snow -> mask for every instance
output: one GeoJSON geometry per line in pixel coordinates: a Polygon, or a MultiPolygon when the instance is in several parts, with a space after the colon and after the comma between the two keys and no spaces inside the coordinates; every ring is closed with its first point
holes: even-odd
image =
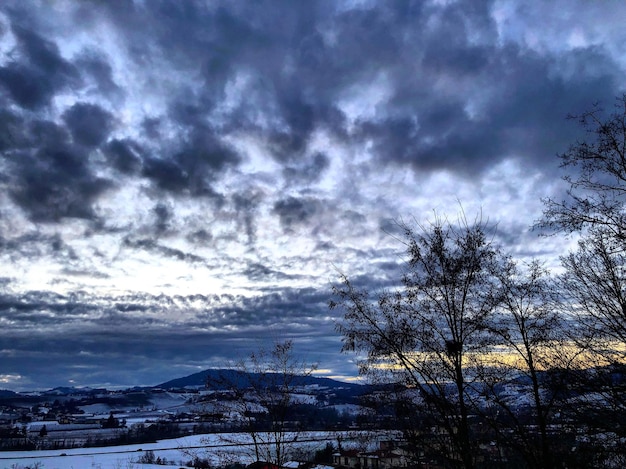
{"type": "Polygon", "coordinates": [[[185,462],[193,458],[192,451],[196,451],[200,457],[212,457],[211,453],[205,456],[202,447],[219,444],[219,435],[196,435],[175,439],[163,440],[156,443],[97,448],[84,448],[61,450],[23,451],[0,452],[0,468],[7,469],[12,468],[14,464],[18,467],[32,465],[38,462],[43,463],[43,469],[135,469],[162,468],[167,466],[139,464],[138,461],[146,451],[152,450],[156,457],[162,457],[183,467],[185,462]]]}
{"type": "Polygon", "coordinates": [[[339,414],[345,414],[356,415],[362,412],[364,408],[361,406],[354,404],[339,404],[335,405],[329,406],[335,409],[339,414]]]}
{"type": "Polygon", "coordinates": [[[313,405],[317,403],[317,397],[316,395],[308,394],[291,394],[291,397],[294,402],[301,404],[309,404],[313,405]]]}
{"type": "MultiPolygon", "coordinates": [[[[20,451],[0,452],[0,469],[11,469],[32,466],[39,462],[42,469],[162,469],[168,467],[182,467],[195,456],[208,459],[214,466],[224,462],[224,457],[233,458],[247,464],[251,462],[250,446],[241,446],[251,441],[248,434],[205,434],[160,441],[155,443],[96,448],[81,448],[62,450],[20,451]],[[175,466],[140,464],[139,459],[149,450],[154,452],[155,457],[166,458],[168,462],[175,462],[175,466]],[[232,441],[231,445],[224,444],[232,441]]],[[[299,434],[299,442],[312,439],[319,440],[313,443],[301,443],[319,449],[329,442],[337,442],[336,432],[304,432],[299,434]]],[[[341,437],[345,441],[348,434],[341,437]]]]}
{"type": "Polygon", "coordinates": [[[87,414],[104,414],[108,415],[112,407],[106,404],[99,403],[97,404],[91,404],[78,407],[82,410],[87,414]]]}

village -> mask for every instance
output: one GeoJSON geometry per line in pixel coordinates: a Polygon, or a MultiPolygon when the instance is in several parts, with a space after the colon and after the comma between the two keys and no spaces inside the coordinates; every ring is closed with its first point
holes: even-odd
{"type": "MultiPolygon", "coordinates": [[[[383,408],[374,409],[363,404],[385,400],[384,391],[362,386],[361,395],[356,395],[355,387],[336,382],[331,386],[313,383],[290,389],[293,420],[283,420],[280,435],[283,454],[279,465],[271,454],[265,459],[263,452],[254,454],[255,445],[271,447],[274,443],[261,424],[268,415],[256,395],[248,390],[243,409],[230,390],[214,391],[202,386],[137,388],[121,390],[59,388],[43,392],[17,393],[0,400],[0,457],[18,453],[58,458],[62,455],[85,454],[100,457],[112,448],[137,462],[161,464],[165,461],[190,463],[189,467],[229,467],[235,463],[238,469],[252,463],[252,469],[382,469],[411,467],[444,468],[447,461],[459,458],[444,428],[436,425],[415,426],[412,432],[403,431],[402,422],[386,416],[383,408]],[[258,424],[254,429],[247,425],[251,420],[258,424]],[[190,452],[195,456],[185,460],[190,452]],[[182,451],[183,456],[174,457],[182,451]]],[[[484,434],[476,451],[478,460],[504,467],[514,460],[478,422],[472,426],[475,432],[484,434]]],[[[520,390],[510,386],[503,394],[518,401],[521,409],[527,404],[527,397],[520,390]]],[[[577,441],[564,439],[563,445],[577,446],[577,441]]],[[[554,427],[553,433],[564,433],[562,428],[554,427]]]]}

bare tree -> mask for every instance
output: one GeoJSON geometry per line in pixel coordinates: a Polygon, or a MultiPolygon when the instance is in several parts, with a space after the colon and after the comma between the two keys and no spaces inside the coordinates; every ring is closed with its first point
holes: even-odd
{"type": "Polygon", "coordinates": [[[440,447],[439,452],[448,456],[448,463],[471,468],[475,465],[476,441],[471,424],[470,393],[474,384],[473,365],[490,346],[490,334],[487,327],[498,303],[498,284],[493,274],[501,255],[489,237],[487,224],[478,219],[472,226],[463,218],[458,226],[437,218],[430,227],[419,226],[417,231],[403,224],[408,258],[405,275],[397,289],[372,293],[354,287],[345,274],[341,279],[342,283],[334,288],[336,300],[331,302],[331,308],[341,307],[345,316],[337,327],[343,338],[343,351],[363,352],[365,356],[361,363],[361,373],[371,376],[383,374],[387,380],[395,381],[403,390],[404,398],[396,403],[399,418],[404,419],[410,410],[419,409],[419,413],[432,428],[431,437],[442,431],[450,448],[440,447]]]}
{"type": "Polygon", "coordinates": [[[282,466],[297,440],[301,429],[293,422],[289,420],[293,404],[293,394],[316,369],[316,365],[309,365],[295,356],[292,340],[275,343],[271,349],[255,352],[235,363],[230,372],[224,372],[216,379],[210,379],[206,385],[210,388],[227,391],[229,395],[228,411],[236,413],[242,425],[241,429],[250,436],[254,452],[253,456],[256,460],[282,466]]]}
{"type": "Polygon", "coordinates": [[[587,132],[589,138],[575,143],[564,153],[560,155],[561,165],[566,173],[563,178],[569,185],[566,197],[561,201],[550,198],[544,200],[545,206],[543,217],[537,224],[537,226],[567,233],[583,231],[590,228],[602,228],[609,236],[620,241],[623,247],[626,240],[626,214],[624,207],[626,192],[626,93],[616,103],[615,112],[607,117],[598,105],[590,111],[570,118],[578,119],[581,125],[587,132]]]}
{"type": "MultiPolygon", "coordinates": [[[[600,435],[595,448],[599,453],[606,453],[610,437],[614,438],[613,449],[623,448],[623,442],[626,438],[626,254],[623,248],[622,240],[616,239],[611,231],[595,227],[579,241],[578,249],[561,258],[566,271],[560,277],[561,286],[568,299],[564,306],[568,308],[577,325],[573,340],[585,353],[585,369],[578,370],[572,383],[575,393],[585,396],[574,401],[570,411],[590,430],[587,438],[593,438],[593,434],[600,435]]],[[[626,453],[623,449],[617,453],[626,464],[626,453]]],[[[616,451],[612,451],[607,457],[615,458],[616,451]]]]}
{"type": "Polygon", "coordinates": [[[614,113],[608,116],[598,107],[577,117],[588,133],[588,138],[577,142],[561,155],[562,166],[567,173],[563,178],[570,186],[564,200],[546,199],[543,218],[537,226],[567,233],[580,234],[578,249],[561,258],[565,272],[560,278],[565,307],[575,319],[577,335],[573,338],[580,347],[585,349],[587,370],[581,370],[575,381],[579,392],[594,392],[597,398],[593,402],[577,401],[572,409],[587,427],[603,435],[616,434],[618,438],[625,438],[626,432],[623,423],[626,419],[626,388],[624,381],[626,354],[626,93],[617,102],[614,113]]]}
{"type": "Polygon", "coordinates": [[[575,359],[574,351],[564,347],[563,319],[559,313],[557,291],[548,271],[537,260],[521,267],[510,259],[503,266],[499,266],[495,273],[500,283],[501,292],[498,314],[489,326],[496,338],[494,343],[497,347],[480,370],[481,379],[485,387],[483,397],[487,399],[488,408],[495,408],[496,414],[484,413],[485,421],[490,424],[503,444],[521,454],[527,467],[552,469],[556,451],[548,431],[548,425],[554,421],[555,406],[562,397],[563,386],[558,381],[560,374],[549,373],[553,369],[570,369],[570,360],[575,359]],[[530,394],[530,412],[520,409],[516,398],[518,394],[530,394]],[[504,386],[515,387],[516,392],[512,394],[502,392],[504,386]]]}
{"type": "MultiPolygon", "coordinates": [[[[626,253],[620,240],[616,240],[610,233],[603,229],[594,228],[590,233],[579,241],[577,251],[570,253],[560,259],[566,272],[560,277],[563,290],[567,295],[578,323],[584,326],[583,330],[587,338],[596,338],[599,342],[598,352],[605,348],[607,340],[626,345],[626,253]]],[[[614,354],[620,350],[614,347],[605,350],[614,354]]]]}

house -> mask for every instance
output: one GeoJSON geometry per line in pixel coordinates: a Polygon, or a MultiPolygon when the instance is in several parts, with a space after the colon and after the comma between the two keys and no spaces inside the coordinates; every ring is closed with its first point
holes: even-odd
{"type": "Polygon", "coordinates": [[[389,441],[380,441],[378,450],[370,452],[360,452],[357,450],[343,450],[337,453],[333,454],[333,464],[337,467],[345,467],[353,469],[377,469],[400,468],[408,466],[408,452],[402,448],[389,441]]]}
{"type": "Polygon", "coordinates": [[[358,450],[350,449],[352,450],[341,450],[337,453],[333,453],[333,465],[336,467],[343,467],[354,468],[358,467],[359,461],[359,454],[358,450]]]}

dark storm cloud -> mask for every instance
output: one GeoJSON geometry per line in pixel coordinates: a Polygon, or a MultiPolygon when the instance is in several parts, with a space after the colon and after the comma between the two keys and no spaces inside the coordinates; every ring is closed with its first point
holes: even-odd
{"type": "Polygon", "coordinates": [[[309,160],[305,159],[298,166],[290,165],[285,166],[284,173],[285,180],[290,184],[297,184],[314,182],[319,180],[330,165],[329,157],[325,154],[317,152],[309,160]]]}
{"type": "Polygon", "coordinates": [[[218,176],[219,172],[230,166],[237,165],[240,161],[240,157],[233,149],[221,142],[211,129],[200,126],[189,130],[193,134],[170,154],[166,154],[160,157],[147,157],[143,163],[143,175],[153,181],[158,188],[173,193],[186,193],[192,196],[206,196],[220,199],[221,196],[212,188],[212,184],[218,176]]]}
{"type": "Polygon", "coordinates": [[[34,151],[13,155],[10,161],[13,171],[13,186],[9,193],[14,201],[26,211],[33,220],[44,222],[58,221],[66,217],[89,219],[96,219],[92,204],[102,193],[111,187],[111,183],[105,179],[94,174],[87,163],[87,156],[82,149],[66,144],[58,143],[53,146],[45,146],[34,151]]]}
{"type": "Polygon", "coordinates": [[[77,103],[63,113],[63,119],[67,125],[72,135],[75,142],[90,147],[96,147],[105,141],[112,129],[113,125],[113,116],[107,111],[95,104],[89,103],[77,103]]]}
{"type": "Polygon", "coordinates": [[[248,246],[254,246],[256,239],[256,229],[257,231],[255,216],[262,198],[259,194],[251,193],[239,193],[233,195],[233,202],[237,218],[237,231],[245,231],[248,246]]]}
{"type": "Polygon", "coordinates": [[[141,127],[144,132],[146,137],[151,140],[158,140],[161,138],[161,134],[160,127],[162,123],[161,119],[155,118],[145,118],[142,123],[141,127]]]}
{"type": "MultiPolygon", "coordinates": [[[[23,375],[27,387],[52,387],[72,378],[86,384],[108,383],[141,384],[157,384],[178,375],[167,375],[167,371],[185,364],[196,364],[204,367],[224,365],[236,356],[243,356],[277,338],[259,337],[261,331],[273,331],[276,336],[302,336],[316,342],[308,350],[317,357],[325,354],[315,337],[327,341],[334,327],[327,319],[326,294],[316,289],[284,289],[272,290],[256,298],[228,295],[155,296],[134,294],[115,297],[94,297],[86,294],[60,295],[48,292],[31,292],[20,295],[0,295],[0,315],[13,324],[12,331],[0,330],[0,352],[3,362],[3,373],[23,375]],[[87,375],[79,377],[76,365],[87,375]],[[110,363],[116,363],[114,372],[110,363]]],[[[307,349],[307,341],[297,341],[307,349]]],[[[339,349],[338,343],[333,342],[333,348],[339,349]]]]}
{"type": "Polygon", "coordinates": [[[108,279],[112,277],[106,273],[90,270],[81,269],[73,268],[66,268],[61,269],[61,274],[71,277],[96,278],[94,279],[108,279]]]}
{"type": "Polygon", "coordinates": [[[282,227],[286,230],[291,230],[296,226],[305,223],[314,217],[321,209],[319,201],[317,199],[289,197],[278,201],[274,205],[273,210],[279,217],[282,227]]]}
{"type": "Polygon", "coordinates": [[[191,242],[195,244],[201,245],[208,244],[213,238],[210,232],[205,229],[200,229],[195,231],[194,231],[187,235],[187,239],[191,242]]]}
{"type": "MultiPolygon", "coordinates": [[[[221,199],[211,186],[220,171],[229,166],[238,164],[241,158],[206,124],[206,106],[200,113],[198,107],[206,104],[201,96],[194,103],[172,100],[169,118],[179,129],[179,135],[165,147],[165,153],[149,156],[139,142],[126,138],[114,138],[107,142],[114,129],[116,116],[94,102],[78,101],[63,112],[60,122],[46,121],[47,127],[41,125],[41,119],[26,117],[7,109],[3,111],[8,119],[3,121],[2,148],[12,153],[11,197],[36,221],[58,221],[67,217],[95,219],[94,205],[111,183],[95,173],[99,172],[89,153],[101,147],[108,159],[118,171],[130,175],[140,172],[143,176],[153,181],[157,188],[173,192],[221,199]],[[33,128],[27,135],[24,129],[29,125],[33,128]],[[20,148],[26,153],[15,153],[20,148]]],[[[95,50],[84,50],[73,64],[62,57],[54,39],[46,38],[30,29],[35,23],[26,11],[19,6],[5,11],[12,22],[11,31],[16,40],[16,47],[6,65],[0,68],[0,86],[8,99],[26,110],[44,109],[59,92],[77,91],[90,81],[115,108],[123,94],[113,79],[111,67],[105,54],[95,50]],[[19,23],[29,23],[30,27],[22,27],[19,23]]],[[[146,131],[145,139],[155,133],[146,131]]]]}
{"type": "Polygon", "coordinates": [[[289,275],[271,268],[272,267],[257,262],[253,262],[248,265],[242,273],[249,279],[255,281],[272,282],[282,282],[288,280],[293,280],[299,276],[289,275]]]}
{"type": "Polygon", "coordinates": [[[112,68],[107,58],[97,51],[85,51],[79,58],[76,63],[76,67],[82,71],[84,77],[93,80],[96,84],[98,91],[104,95],[109,96],[113,98],[122,94],[122,90],[114,81],[112,68]]]}
{"type": "Polygon", "coordinates": [[[72,248],[66,244],[58,233],[54,234],[45,234],[38,232],[30,232],[23,235],[9,238],[0,236],[0,251],[8,254],[10,259],[15,260],[22,258],[29,258],[34,260],[43,258],[47,256],[58,257],[63,257],[67,259],[75,259],[76,255],[72,248]]]}
{"type": "MultiPolygon", "coordinates": [[[[21,375],[21,379],[9,386],[14,390],[37,389],[47,389],[68,383],[95,386],[118,386],[121,382],[126,387],[137,385],[154,385],[211,367],[218,368],[226,366],[260,348],[272,348],[272,339],[260,339],[257,331],[249,336],[193,331],[147,331],[140,341],[137,336],[121,331],[114,335],[98,332],[78,334],[62,333],[53,338],[48,335],[35,334],[17,336],[12,344],[0,337],[0,355],[3,361],[3,373],[21,375]]],[[[320,336],[312,339],[313,344],[300,337],[296,338],[296,351],[309,363],[318,362],[327,364],[339,373],[347,375],[353,374],[356,367],[345,357],[335,353],[329,356],[326,350],[339,350],[341,345],[333,336],[320,336]]]]}
{"type": "MultiPolygon", "coordinates": [[[[563,117],[586,110],[598,100],[608,108],[623,87],[623,64],[616,64],[610,50],[590,33],[588,41],[597,45],[533,47],[530,41],[513,42],[499,35],[494,2],[252,2],[148,1],[41,3],[8,0],[2,4],[0,75],[0,189],[11,207],[1,207],[0,251],[11,261],[56,259],[59,272],[75,280],[83,276],[106,279],[95,254],[92,269],[80,264],[78,246],[95,234],[112,236],[105,241],[122,246],[115,267],[124,270],[124,255],[138,251],[158,265],[163,257],[205,268],[229,263],[233,270],[209,273],[223,279],[242,274],[242,284],[259,284],[245,296],[232,295],[184,297],[133,294],[122,297],[91,295],[55,296],[39,291],[1,298],[2,318],[13,322],[0,332],[0,353],[12,354],[3,373],[20,373],[58,385],[58,375],[82,380],[75,366],[87,366],[86,380],[130,384],[163,381],[157,376],[180,363],[207,364],[207,359],[226,360],[225,351],[252,346],[252,339],[271,330],[286,331],[316,345],[321,354],[334,356],[339,349],[326,306],[329,289],[291,289],[281,286],[307,277],[292,274],[311,260],[309,252],[289,258],[290,272],[257,255],[268,232],[259,217],[269,214],[279,221],[284,234],[311,236],[316,254],[326,259],[357,259],[358,265],[353,282],[372,291],[393,286],[402,262],[396,251],[353,241],[370,236],[381,211],[390,218],[413,204],[390,200],[395,188],[375,187],[388,168],[413,171],[421,183],[434,171],[445,170],[455,184],[459,177],[474,182],[506,158],[519,158],[522,167],[550,182],[556,162],[553,156],[578,138],[578,129],[563,117]],[[74,245],[66,234],[43,234],[42,228],[63,231],[68,218],[88,220],[82,239],[74,245]],[[146,225],[129,234],[134,222],[117,218],[118,201],[129,201],[123,216],[147,216],[146,225]],[[244,242],[246,260],[233,258],[231,246],[244,242]],[[17,207],[28,217],[28,224],[13,215],[17,207]],[[194,245],[191,249],[173,238],[180,235],[194,245]],[[13,234],[12,219],[19,220],[21,232],[13,234]],[[206,216],[210,227],[189,219],[206,216]],[[209,251],[219,244],[218,261],[209,251]]],[[[500,237],[509,248],[520,242],[524,219],[502,226],[500,237]]],[[[383,233],[401,234],[387,219],[378,221],[383,233]]],[[[418,186],[405,197],[436,199],[418,186]]],[[[9,288],[20,282],[8,270],[9,288]]]]}
{"type": "MultiPolygon", "coordinates": [[[[76,7],[74,13],[85,24],[97,24],[99,15],[106,15],[137,64],[152,70],[150,64],[169,64],[171,69],[200,75],[203,86],[192,89],[186,84],[164,96],[169,106],[164,116],[146,117],[143,133],[135,140],[113,136],[115,116],[98,104],[79,101],[63,113],[64,122],[75,143],[95,149],[113,137],[103,148],[110,162],[123,174],[139,174],[152,181],[157,189],[179,194],[224,199],[214,186],[224,170],[238,166],[243,157],[223,140],[224,132],[245,131],[257,133],[268,140],[270,155],[284,165],[284,178],[297,183],[313,183],[329,164],[328,156],[318,153],[308,157],[307,148],[316,129],[326,128],[344,142],[371,142],[379,164],[400,164],[422,172],[444,169],[463,175],[479,173],[506,157],[518,157],[532,164],[553,167],[550,157],[570,142],[575,133],[564,122],[564,115],[588,108],[594,101],[610,102],[620,85],[612,59],[598,46],[541,55],[516,45],[500,43],[489,2],[461,2],[439,6],[416,3],[376,3],[369,7],[341,9],[329,3],[286,3],[281,6],[281,27],[277,28],[275,10],[251,2],[212,6],[193,2],[152,2],[142,5],[126,2],[76,7]],[[373,117],[358,117],[349,131],[345,112],[338,104],[347,91],[368,93],[364,87],[382,73],[389,96],[373,117]],[[218,116],[213,114],[226,97],[226,87],[244,72],[252,85],[237,91],[243,97],[218,116]],[[163,123],[175,128],[175,135],[159,146],[163,123]],[[147,141],[160,150],[147,153],[141,149],[147,141]],[[447,89],[437,91],[443,78],[448,81],[447,89]]],[[[107,54],[90,48],[77,55],[74,64],[63,58],[48,29],[35,34],[28,10],[15,6],[7,11],[17,43],[10,61],[0,69],[0,81],[10,99],[25,109],[41,109],[60,91],[81,88],[87,79],[95,82],[104,99],[117,89],[107,54]]],[[[74,176],[54,169],[51,181],[44,177],[46,154],[73,154],[74,149],[40,149],[15,181],[12,197],[37,220],[55,221],[68,216],[93,219],[93,205],[108,185],[103,179],[94,176],[83,155],[74,176]]],[[[275,211],[286,228],[309,217],[308,210],[291,199],[276,204],[275,211]]],[[[254,222],[248,218],[246,232],[251,240],[254,222]]],[[[10,138],[3,135],[3,147],[10,146],[10,138]]]]}
{"type": "MultiPolygon", "coordinates": [[[[420,96],[420,90],[430,89],[433,84],[428,82],[428,62],[422,62],[424,76],[416,78],[415,83],[401,84],[395,91],[394,101],[411,103],[408,113],[379,121],[365,122],[359,128],[360,139],[373,139],[380,158],[402,164],[407,164],[419,171],[452,170],[461,175],[481,172],[506,157],[521,158],[535,166],[555,167],[554,160],[548,157],[562,150],[576,135],[567,123],[564,116],[587,109],[595,100],[611,102],[618,89],[617,75],[608,71],[615,68],[608,57],[592,49],[566,58],[545,56],[522,50],[516,46],[490,49],[488,61],[477,60],[471,72],[477,82],[498,76],[497,82],[491,84],[489,91],[494,97],[478,107],[474,116],[467,111],[467,103],[472,101],[473,96],[420,96]],[[566,78],[558,72],[565,67],[562,62],[573,59],[576,69],[592,63],[600,70],[608,70],[605,74],[575,73],[566,78]]],[[[437,77],[443,67],[450,76],[456,76],[459,65],[454,55],[448,57],[436,49],[429,49],[430,53],[438,57],[437,77]]]]}
{"type": "Polygon", "coordinates": [[[191,137],[183,146],[180,152],[175,155],[176,160],[180,162],[183,167],[187,168],[191,171],[200,171],[207,170],[213,172],[220,171],[230,166],[235,166],[240,162],[241,158],[239,154],[228,145],[220,141],[219,135],[212,129],[199,125],[194,125],[191,130],[191,137]]]}
{"type": "Polygon", "coordinates": [[[190,182],[190,175],[179,165],[175,162],[164,159],[149,158],[144,161],[143,175],[153,180],[160,189],[175,192],[179,192],[187,188],[190,182]]]}
{"type": "Polygon", "coordinates": [[[129,138],[125,139],[111,139],[106,145],[103,150],[108,159],[115,169],[125,174],[134,175],[140,170],[142,163],[142,159],[144,152],[141,146],[136,142],[129,138]]]}
{"type": "Polygon", "coordinates": [[[111,116],[95,105],[77,104],[66,113],[69,129],[64,124],[31,115],[22,115],[12,110],[4,109],[2,155],[8,170],[5,175],[9,195],[34,221],[57,222],[66,217],[96,219],[93,204],[103,192],[111,186],[110,182],[96,174],[89,160],[89,152],[81,144],[93,145],[103,140],[109,131],[111,116]],[[77,145],[71,140],[71,136],[81,145],[77,145]]]}
{"type": "Polygon", "coordinates": [[[76,68],[61,57],[57,45],[52,41],[46,39],[26,28],[13,24],[12,32],[17,40],[17,50],[13,51],[11,59],[6,66],[0,67],[0,83],[8,94],[16,103],[25,108],[34,110],[47,104],[56,93],[62,90],[80,85],[80,77],[76,68]]]}
{"type": "Polygon", "coordinates": [[[221,323],[225,324],[236,329],[238,337],[252,337],[261,330],[269,328],[288,333],[305,332],[314,336],[329,334],[333,326],[327,322],[327,292],[313,288],[270,287],[262,291],[260,295],[252,297],[236,296],[229,298],[224,295],[210,298],[211,306],[203,313],[196,314],[196,322],[192,321],[193,326],[199,328],[206,328],[221,323]]]}
{"type": "Polygon", "coordinates": [[[204,81],[202,89],[177,98],[170,115],[175,121],[188,126],[191,120],[197,121],[197,109],[192,105],[200,102],[202,113],[206,114],[223,98],[226,83],[242,71],[249,71],[257,85],[240,105],[222,118],[221,125],[226,129],[254,129],[258,127],[254,116],[260,112],[270,119],[276,108],[279,117],[287,126],[283,129],[264,129],[273,144],[273,156],[282,161],[286,161],[298,155],[305,149],[309,136],[323,116],[338,115],[330,103],[320,101],[314,96],[309,100],[303,93],[311,91],[312,80],[302,80],[306,77],[292,72],[285,75],[282,71],[287,63],[295,57],[295,67],[301,67],[299,45],[307,42],[307,34],[315,34],[314,11],[319,8],[301,4],[297,8],[285,3],[280,28],[275,28],[275,15],[266,8],[252,4],[235,4],[213,7],[190,2],[179,4],[166,2],[147,8],[131,8],[126,10],[122,18],[114,8],[109,14],[123,26],[119,29],[137,48],[137,54],[142,57],[151,55],[143,45],[147,34],[157,42],[175,66],[201,73],[204,81]],[[300,89],[306,81],[307,90],[300,89]]]}
{"type": "Polygon", "coordinates": [[[123,246],[130,248],[142,250],[154,253],[166,258],[172,258],[181,261],[193,263],[206,263],[205,259],[200,256],[161,244],[155,240],[150,238],[135,238],[128,236],[123,239],[123,246]]]}
{"type": "Polygon", "coordinates": [[[156,219],[155,227],[157,234],[161,234],[165,232],[169,229],[172,216],[173,215],[170,207],[163,203],[158,203],[152,210],[156,219]]]}
{"type": "Polygon", "coordinates": [[[69,143],[69,134],[65,128],[52,121],[41,118],[37,118],[29,119],[9,108],[2,109],[1,135],[2,157],[10,161],[18,158],[13,155],[23,151],[36,149],[41,146],[52,146],[69,143]]]}
{"type": "Polygon", "coordinates": [[[2,317],[12,325],[12,333],[31,330],[49,330],[53,327],[66,326],[78,320],[85,321],[84,315],[95,316],[99,309],[96,305],[87,303],[78,298],[64,296],[45,291],[33,291],[18,295],[12,295],[6,294],[0,295],[0,310],[2,317]]]}
{"type": "MultiPolygon", "coordinates": [[[[22,117],[8,109],[2,109],[0,112],[0,151],[4,152],[15,148],[19,148],[24,145],[23,127],[24,123],[22,117]]],[[[6,175],[2,175],[2,180],[6,180],[6,175]]]]}

